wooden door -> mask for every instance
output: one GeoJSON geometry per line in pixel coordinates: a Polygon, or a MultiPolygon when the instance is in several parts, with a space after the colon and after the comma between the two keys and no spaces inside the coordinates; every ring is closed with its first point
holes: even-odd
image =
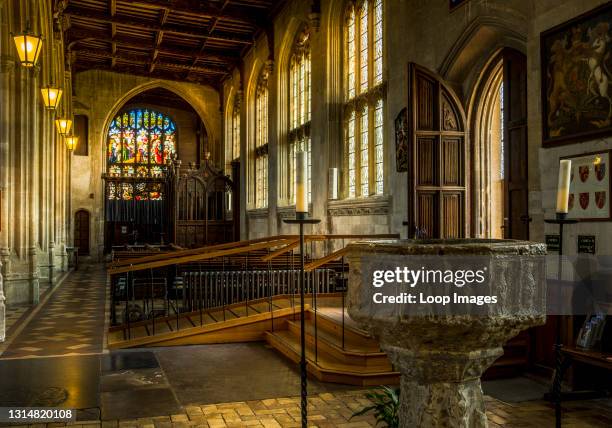
{"type": "Polygon", "coordinates": [[[75,215],[74,238],[74,246],[78,247],[78,251],[79,255],[90,255],[90,216],[88,211],[84,210],[78,210],[75,215]]]}
{"type": "Polygon", "coordinates": [[[409,104],[408,122],[409,152],[408,193],[408,225],[411,225],[409,235],[433,238],[461,238],[466,236],[466,194],[465,145],[465,115],[456,95],[437,75],[418,65],[411,63],[408,70],[409,80],[409,104]]]}
{"type": "Polygon", "coordinates": [[[505,172],[504,183],[505,188],[504,221],[504,238],[529,240],[529,225],[530,219],[528,209],[528,154],[527,131],[527,75],[526,56],[519,52],[511,49],[505,49],[503,53],[503,101],[504,115],[503,119],[504,131],[504,168],[505,172]]]}

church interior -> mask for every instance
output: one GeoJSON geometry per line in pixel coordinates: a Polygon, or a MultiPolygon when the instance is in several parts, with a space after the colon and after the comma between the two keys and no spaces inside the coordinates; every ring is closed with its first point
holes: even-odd
{"type": "Polygon", "coordinates": [[[612,1],[593,0],[0,0],[0,426],[82,425],[89,427],[374,427],[612,427],[612,259],[612,217],[610,167],[612,148],[612,1]],[[372,287],[365,272],[387,263],[416,263],[420,256],[448,260],[449,255],[490,257],[492,286],[502,290],[500,308],[481,314],[407,316],[403,309],[375,313],[363,300],[372,287]],[[45,417],[28,409],[49,409],[45,417]],[[511,257],[523,260],[512,270],[511,257]]]}

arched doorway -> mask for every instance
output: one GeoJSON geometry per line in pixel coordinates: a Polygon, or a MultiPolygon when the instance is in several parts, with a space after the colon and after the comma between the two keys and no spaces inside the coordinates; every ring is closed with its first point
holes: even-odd
{"type": "Polygon", "coordinates": [[[526,92],[526,57],[515,49],[505,48],[492,58],[484,72],[477,90],[473,128],[474,139],[473,143],[472,170],[474,187],[473,192],[473,213],[474,235],[489,238],[529,239],[528,186],[528,165],[526,92]]]}
{"type": "Polygon", "coordinates": [[[75,212],[74,233],[74,247],[78,248],[78,254],[81,256],[90,255],[90,215],[88,211],[82,209],[75,212]]]}

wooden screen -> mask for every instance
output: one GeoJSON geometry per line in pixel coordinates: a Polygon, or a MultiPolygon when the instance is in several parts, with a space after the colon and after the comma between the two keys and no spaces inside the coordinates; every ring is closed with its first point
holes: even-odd
{"type": "Polygon", "coordinates": [[[418,65],[411,63],[409,67],[408,137],[409,141],[408,202],[408,223],[411,227],[410,235],[433,238],[458,238],[466,236],[466,187],[465,154],[465,116],[457,98],[438,76],[418,65]]]}
{"type": "Polygon", "coordinates": [[[90,216],[88,211],[84,210],[80,210],[75,213],[74,234],[74,246],[78,248],[78,255],[89,255],[90,251],[90,216]]]}
{"type": "Polygon", "coordinates": [[[174,242],[180,246],[190,248],[229,242],[239,239],[237,224],[238,212],[236,203],[237,195],[235,183],[221,172],[213,168],[207,161],[204,166],[197,170],[178,176],[175,185],[174,224],[174,242]]]}

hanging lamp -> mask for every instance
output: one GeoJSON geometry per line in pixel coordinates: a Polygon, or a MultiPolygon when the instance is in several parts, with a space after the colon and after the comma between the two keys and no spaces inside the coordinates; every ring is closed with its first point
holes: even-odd
{"type": "Polygon", "coordinates": [[[59,105],[63,92],[61,88],[50,85],[48,85],[41,88],[42,98],[46,109],[51,110],[56,110],[59,105]]]}
{"type": "Polygon", "coordinates": [[[69,135],[65,137],[65,142],[68,149],[68,150],[73,151],[76,147],[77,146],[79,137],[73,135],[69,135]]]}

